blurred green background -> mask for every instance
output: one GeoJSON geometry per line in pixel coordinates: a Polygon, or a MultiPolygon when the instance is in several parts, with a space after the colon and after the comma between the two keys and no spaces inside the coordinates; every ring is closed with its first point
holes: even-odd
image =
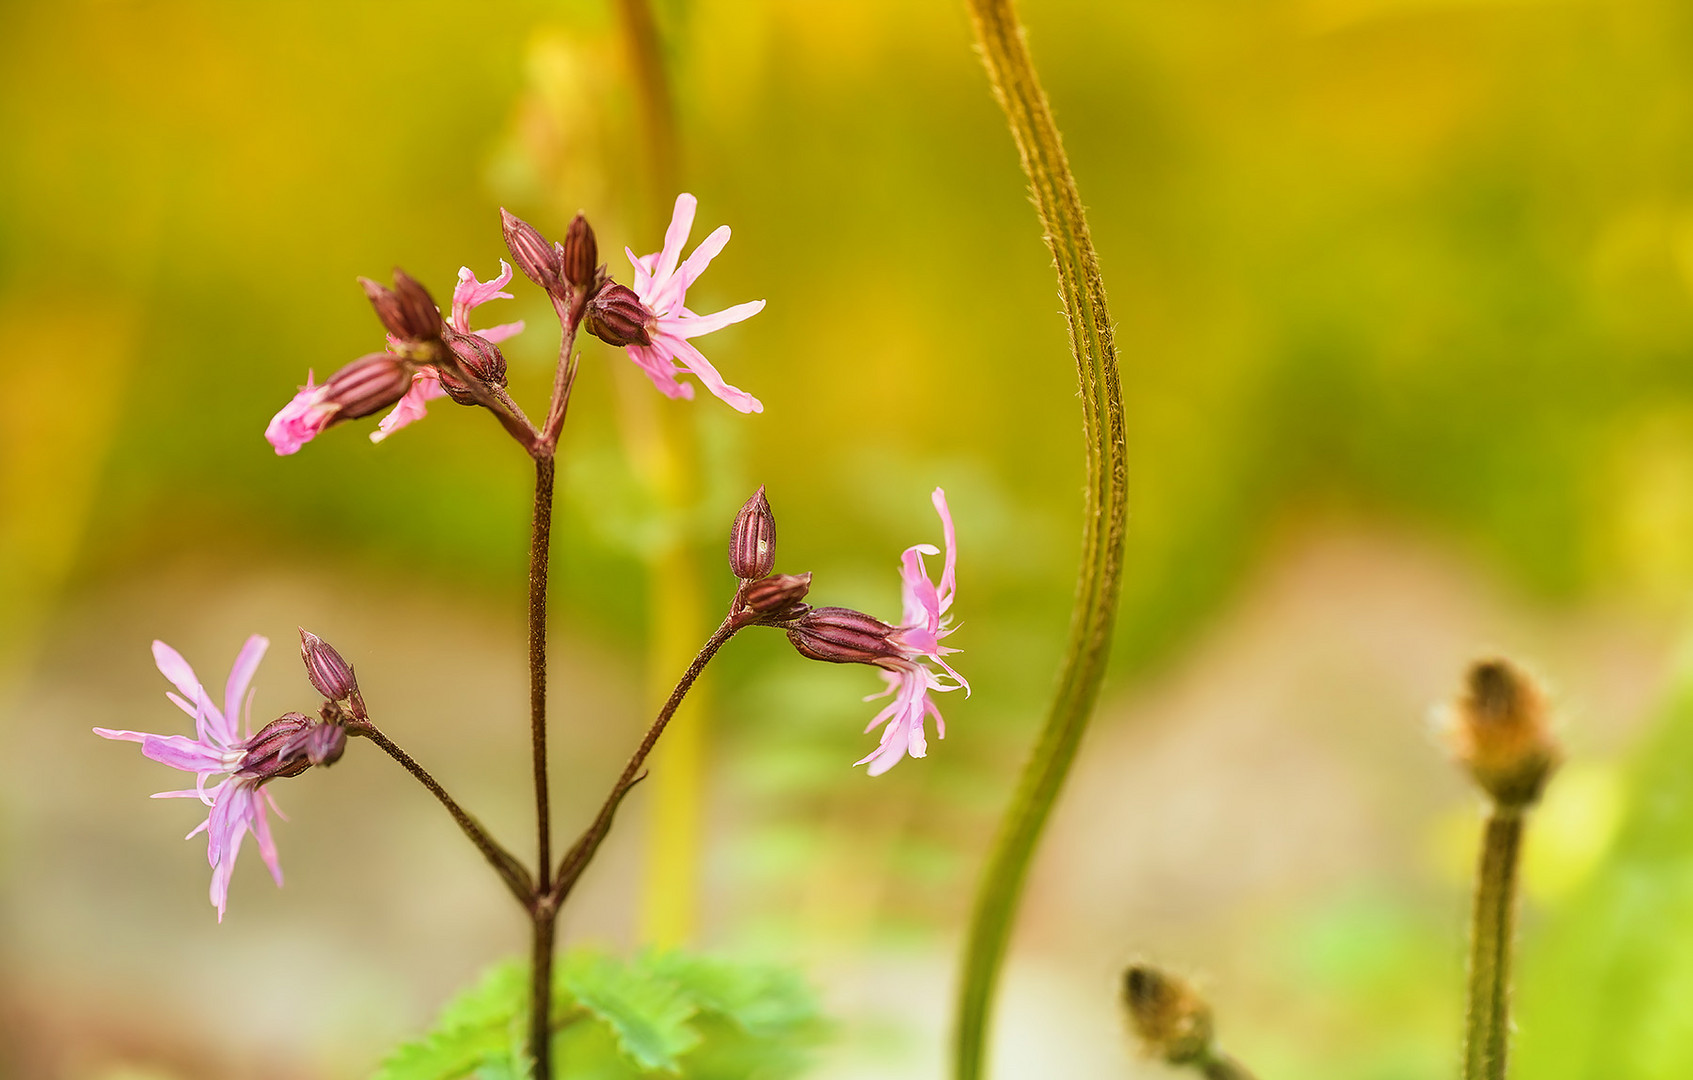
{"type": "MultiPolygon", "coordinates": [[[[1093,225],[1123,354],[1133,521],[1117,650],[1100,715],[1036,868],[999,1013],[999,1077],[1147,1077],[1114,1015],[1115,973],[1137,955],[1201,975],[1230,1047],[1268,1076],[1404,1080],[1453,1074],[1474,802],[1425,734],[1424,717],[1478,650],[1504,649],[1547,676],[1564,706],[1572,761],[1531,834],[1520,1025],[1522,1077],[1673,1077],[1693,1071],[1693,708],[1678,675],[1693,561],[1693,11],[1670,0],[1051,0],[1022,6],[1093,225]]],[[[355,661],[374,713],[514,846],[527,850],[522,632],[528,468],[489,419],[448,404],[376,448],[353,423],[280,460],[261,433],[310,368],[323,375],[381,342],[355,278],[402,265],[445,298],[458,268],[496,269],[502,204],[553,234],[584,209],[616,274],[659,242],[625,40],[606,3],[9,2],[0,11],[0,336],[10,356],[0,408],[0,1077],[358,1077],[490,960],[523,947],[521,921],[446,818],[368,747],[280,789],[285,892],[242,865],[223,927],[213,921],[191,808],[143,800],[175,781],[89,726],[176,730],[146,646],[163,637],[216,682],[248,632],[272,637],[257,713],[310,706],[290,639],[304,623],[355,661]]],[[[698,311],[764,296],[768,310],[701,343],[729,380],[763,399],[765,414],[742,418],[714,400],[637,405],[622,355],[589,341],[563,452],[554,679],[561,828],[583,822],[643,723],[649,550],[677,538],[696,551],[708,619],[732,591],[720,541],[739,502],[763,482],[780,519],[779,569],[815,571],[814,599],[896,614],[898,551],[939,537],[925,494],[946,487],[960,533],[958,663],[976,694],[946,699],[950,738],[874,782],[856,770],[871,674],[802,663],[775,635],[736,642],[714,670],[697,850],[696,945],[800,965],[838,1022],[817,1076],[939,1076],[958,932],[985,846],[1038,720],[1065,631],[1082,499],[1078,413],[1054,282],[1009,140],[956,3],[668,0],[657,5],[698,237],[727,221],[735,238],[689,299],[698,311]],[[661,512],[625,449],[644,407],[691,431],[703,482],[683,514],[661,512]]],[[[645,815],[639,792],[565,922],[569,940],[640,944],[645,815]]],[[[523,284],[484,321],[530,320],[508,350],[515,396],[539,412],[557,339],[539,293],[523,284]]]]}

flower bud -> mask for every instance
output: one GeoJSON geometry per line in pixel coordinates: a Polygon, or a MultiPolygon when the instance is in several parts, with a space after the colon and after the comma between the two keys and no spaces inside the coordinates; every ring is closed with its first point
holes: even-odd
{"type": "Polygon", "coordinates": [[[656,326],[657,318],[628,287],[612,282],[603,286],[588,304],[583,325],[592,335],[613,346],[651,345],[650,331],[656,326]]]}
{"type": "Polygon", "coordinates": [[[775,559],[775,521],[763,485],[741,508],[732,524],[728,553],[730,566],[736,577],[746,580],[763,578],[771,574],[775,559]]]}
{"type": "Polygon", "coordinates": [[[301,655],[308,677],[314,688],[328,700],[335,701],[346,700],[357,688],[357,682],[352,668],[335,648],[316,635],[299,627],[301,642],[301,655]]]}
{"type": "Polygon", "coordinates": [[[261,783],[280,777],[292,777],[304,772],[312,763],[306,760],[282,760],[281,751],[299,734],[312,725],[311,719],[301,714],[289,712],[267,724],[241,747],[246,752],[233,772],[236,776],[261,783]]]}
{"type": "Polygon", "coordinates": [[[507,371],[505,358],[497,346],[476,334],[460,334],[449,331],[446,339],[451,350],[460,363],[469,374],[487,384],[499,387],[507,386],[507,371]]]}
{"type": "Polygon", "coordinates": [[[788,632],[788,638],[802,656],[824,662],[878,664],[891,659],[903,659],[904,655],[890,644],[888,638],[897,629],[869,615],[848,608],[825,607],[808,611],[788,632]]]}
{"type": "Polygon", "coordinates": [[[514,262],[526,277],[550,292],[558,285],[560,278],[559,259],[554,245],[550,244],[535,228],[502,208],[501,213],[503,235],[514,262]]]}
{"type": "Polygon", "coordinates": [[[1137,964],[1129,967],[1124,975],[1123,998],[1131,1023],[1149,1055],[1170,1064],[1180,1066],[1202,1063],[1213,1056],[1213,1023],[1210,1008],[1193,987],[1183,980],[1149,965],[1137,964]]]}
{"type": "Polygon", "coordinates": [[[593,229],[583,214],[579,212],[570,223],[560,254],[561,275],[575,290],[589,290],[597,280],[597,242],[593,229]]]}
{"type": "Polygon", "coordinates": [[[370,415],[394,404],[411,389],[414,368],[401,358],[388,353],[375,353],[361,357],[336,372],[323,386],[322,403],[333,408],[334,419],[354,419],[370,415]]]}
{"type": "Polygon", "coordinates": [[[773,575],[746,584],[740,594],[743,607],[764,616],[776,618],[797,618],[805,614],[806,610],[801,602],[808,593],[812,576],[810,572],[797,575],[773,575]]]}
{"type": "Polygon", "coordinates": [[[443,324],[438,308],[427,290],[413,278],[396,268],[394,272],[395,288],[391,290],[363,276],[358,279],[389,334],[402,341],[412,343],[429,341],[439,337],[443,324]]]}
{"type": "Polygon", "coordinates": [[[299,731],[282,746],[278,753],[279,761],[287,764],[303,760],[310,766],[330,766],[343,756],[347,740],[346,729],[340,723],[315,723],[299,731]]]}
{"type": "Polygon", "coordinates": [[[1447,733],[1454,756],[1469,771],[1478,785],[1502,808],[1523,808],[1535,802],[1562,755],[1549,727],[1550,706],[1543,691],[1529,675],[1506,660],[1496,659],[1475,662],[1467,672],[1464,692],[1450,708],[1447,718],[1447,733]]]}

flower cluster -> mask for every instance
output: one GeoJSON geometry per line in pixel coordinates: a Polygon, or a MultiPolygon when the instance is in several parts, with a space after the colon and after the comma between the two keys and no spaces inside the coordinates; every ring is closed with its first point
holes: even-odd
{"type": "MultiPolygon", "coordinates": [[[[761,299],[700,316],[687,306],[688,292],[731,238],[728,226],[719,226],[684,258],[698,205],[692,195],[681,194],[660,250],[641,257],[625,248],[633,272],[629,284],[618,283],[599,262],[596,237],[583,215],[576,215],[560,244],[503,210],[501,231],[513,258],[488,282],[462,267],[445,315],[422,284],[397,268],[391,286],[358,279],[385,330],[385,348],[352,361],[320,384],[309,371],[305,386],[272,418],[264,434],[278,455],[291,455],[333,424],[388,411],[369,438],[378,442],[426,415],[429,402],[442,398],[490,410],[539,464],[552,461],[575,374],[574,345],[579,328],[624,351],[662,394],[675,400],[694,397],[690,377],[740,413],[762,412],[758,398],[728,383],[692,341],[762,311],[761,299]],[[545,291],[561,324],[560,361],[545,422],[532,424],[507,392],[507,365],[498,345],[525,328],[521,321],[476,328],[472,314],[493,300],[508,299],[514,268],[545,291]]],[[[251,681],[269,643],[260,635],[249,638],[235,660],[220,707],[179,653],[160,641],[152,646],[158,668],[176,688],[167,697],[195,722],[193,736],[96,728],[104,738],[137,742],[146,757],[195,776],[194,786],[155,797],[199,799],[208,813],[189,836],[206,833],[212,901],[222,921],[236,857],[250,832],[278,886],[283,880],[268,814],[277,808],[268,785],[340,759],[350,733],[370,738],[428,786],[527,904],[533,879],[369,720],[352,668],[327,642],[301,629],[301,655],[309,680],[324,699],[316,717],[290,711],[254,730],[251,720],[251,681]]],[[[947,661],[956,566],[954,525],[943,490],[932,492],[946,547],[916,544],[901,559],[903,614],[897,626],[851,609],[807,605],[812,575],[775,573],[775,520],[762,487],[741,510],[730,533],[730,563],[739,583],[725,628],[702,653],[701,665],[736,630],[753,624],[783,629],[800,655],[819,661],[874,665],[887,687],[866,700],[891,697],[865,731],[882,730],[877,747],[858,762],[878,776],[905,758],[926,756],[928,720],[942,738],[946,729],[934,695],[970,687],[947,661]],[[924,559],[942,556],[938,581],[924,559]]]]}
{"type": "MultiPolygon", "coordinates": [[[[471,311],[493,300],[514,298],[505,289],[514,275],[503,259],[498,277],[481,282],[468,267],[460,268],[449,311],[444,317],[423,285],[397,269],[393,289],[361,277],[361,282],[387,332],[387,349],[355,359],[320,385],[309,370],[306,385],[273,417],[264,434],[278,455],[293,454],[330,425],[392,408],[369,438],[375,443],[425,416],[430,401],[446,396],[461,404],[500,407],[489,399],[506,387],[506,363],[497,345],[525,329],[522,320],[479,329],[471,327],[471,311]]],[[[686,193],[679,195],[662,250],[643,257],[626,250],[633,269],[633,287],[618,284],[593,263],[598,254],[592,230],[579,214],[563,244],[552,244],[525,222],[502,210],[505,236],[520,269],[556,299],[568,335],[578,326],[625,352],[666,397],[688,399],[694,390],[677,375],[691,374],[716,396],[741,412],[761,412],[763,407],[756,397],[729,384],[690,340],[757,314],[765,304],[761,299],[702,316],[686,308],[686,292],[730,239],[729,227],[719,227],[686,258],[680,258],[695,218],[696,200],[686,193]]]]}
{"type": "MultiPolygon", "coordinates": [[[[298,713],[286,713],[254,732],[251,720],[252,680],[270,642],[257,634],[248,638],[230,670],[221,709],[181,654],[160,640],[151,646],[158,670],[177,688],[165,696],[195,722],[194,737],[101,728],[93,729],[101,737],[139,743],[145,757],[196,776],[194,788],[156,793],[153,798],[196,798],[208,809],[207,818],[186,835],[188,839],[205,832],[212,874],[210,897],[221,921],[225,912],[231,875],[246,834],[253,833],[266,866],[279,887],[284,881],[266,809],[279,811],[267,786],[273,780],[297,776],[313,766],[334,764],[345,748],[346,732],[333,709],[320,722],[298,713]]],[[[334,651],[302,630],[303,653],[334,651]]],[[[351,670],[335,653],[333,657],[351,677],[351,670]]],[[[357,699],[356,683],[348,692],[357,699]]],[[[307,654],[308,673],[314,662],[307,654]]]]}
{"type": "Polygon", "coordinates": [[[969,683],[943,658],[958,651],[940,643],[953,632],[950,614],[956,587],[956,533],[944,491],[936,487],[930,498],[941,521],[945,551],[929,544],[916,544],[904,551],[901,562],[903,615],[897,627],[855,609],[840,607],[813,608],[801,602],[810,589],[811,575],[769,575],[774,559],[774,525],[762,487],[737,518],[730,540],[730,565],[743,580],[737,602],[760,623],[784,628],[796,651],[809,659],[834,663],[857,663],[875,666],[888,686],[865,701],[893,697],[866,726],[866,733],[883,728],[877,747],[857,762],[873,776],[883,774],[906,757],[919,758],[927,755],[926,721],[934,719],[937,737],[945,738],[945,721],[932,695],[964,688],[968,697],[969,683]],[[944,556],[939,581],[932,579],[924,557],[944,556]]]}

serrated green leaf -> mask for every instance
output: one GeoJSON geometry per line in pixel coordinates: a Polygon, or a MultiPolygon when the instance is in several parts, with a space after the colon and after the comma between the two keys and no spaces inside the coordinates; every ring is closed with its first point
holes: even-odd
{"type": "Polygon", "coordinates": [[[622,1051],[643,1070],[681,1073],[679,1057],[698,1045],[701,1036],[688,1024],[698,1009],[693,1000],[670,979],[592,951],[578,951],[565,957],[557,975],[559,987],[611,1028],[622,1051]]]}
{"type": "Polygon", "coordinates": [[[722,1016],[756,1038],[782,1038],[818,1024],[817,1003],[802,979],[793,971],[769,965],[744,964],[721,958],[672,950],[643,956],[641,963],[658,976],[673,982],[694,1001],[701,1011],[722,1016]]]}
{"type": "Polygon", "coordinates": [[[455,997],[444,1007],[433,1030],[419,1040],[402,1044],[383,1062],[373,1080],[456,1080],[473,1074],[499,1080],[525,1075],[513,1058],[512,1047],[521,1043],[521,1038],[514,1040],[514,1029],[520,1027],[525,1006],[527,975],[524,965],[510,960],[491,968],[476,985],[455,997]]]}

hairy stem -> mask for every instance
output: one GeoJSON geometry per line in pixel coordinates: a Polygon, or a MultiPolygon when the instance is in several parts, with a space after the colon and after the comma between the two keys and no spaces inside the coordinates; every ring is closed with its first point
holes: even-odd
{"type": "Polygon", "coordinates": [[[983,1073],[985,1040],[995,988],[1032,854],[1065,779],[1095,703],[1106,665],[1119,595],[1126,514],[1126,474],[1121,389],[1105,293],[1082,205],[1051,113],[1010,0],[966,0],[992,88],[1007,117],[1055,265],[1080,386],[1087,481],[1081,563],[1068,643],[1049,714],[1014,794],[980,884],[967,936],[955,1024],[954,1075],[961,1080],[974,1080],[983,1073]]]}
{"type": "Polygon", "coordinates": [[[611,790],[595,819],[564,857],[553,886],[553,896],[560,905],[592,858],[609,830],[617,808],[626,794],[642,777],[642,766],[697,679],[718,651],[744,624],[732,614],[717,629],[702,647],[680,679],[611,790]]]}
{"type": "Polygon", "coordinates": [[[530,552],[528,627],[532,761],[537,833],[537,886],[531,912],[533,921],[529,1050],[536,1080],[551,1080],[550,1050],[551,975],[556,907],[551,900],[550,806],[547,745],[547,615],[551,523],[554,495],[555,462],[550,445],[544,444],[534,458],[536,477],[530,552]]]}
{"type": "Polygon", "coordinates": [[[532,756],[536,810],[539,890],[544,893],[548,890],[551,863],[549,786],[547,754],[546,705],[547,683],[547,611],[550,541],[555,465],[553,457],[547,454],[535,458],[536,479],[532,525],[529,577],[528,646],[532,756]]]}
{"type": "Polygon", "coordinates": [[[1495,807],[1487,819],[1478,869],[1472,920],[1468,976],[1464,1064],[1464,1080],[1503,1080],[1506,1071],[1509,1024],[1509,977],[1516,897],[1516,877],[1524,822],[1520,809],[1495,807]]]}
{"type": "Polygon", "coordinates": [[[409,772],[444,806],[457,824],[493,867],[519,902],[528,909],[532,904],[536,891],[528,870],[506,849],[494,840],[478,822],[460,807],[430,773],[368,720],[347,723],[348,734],[368,738],[409,772]]]}

